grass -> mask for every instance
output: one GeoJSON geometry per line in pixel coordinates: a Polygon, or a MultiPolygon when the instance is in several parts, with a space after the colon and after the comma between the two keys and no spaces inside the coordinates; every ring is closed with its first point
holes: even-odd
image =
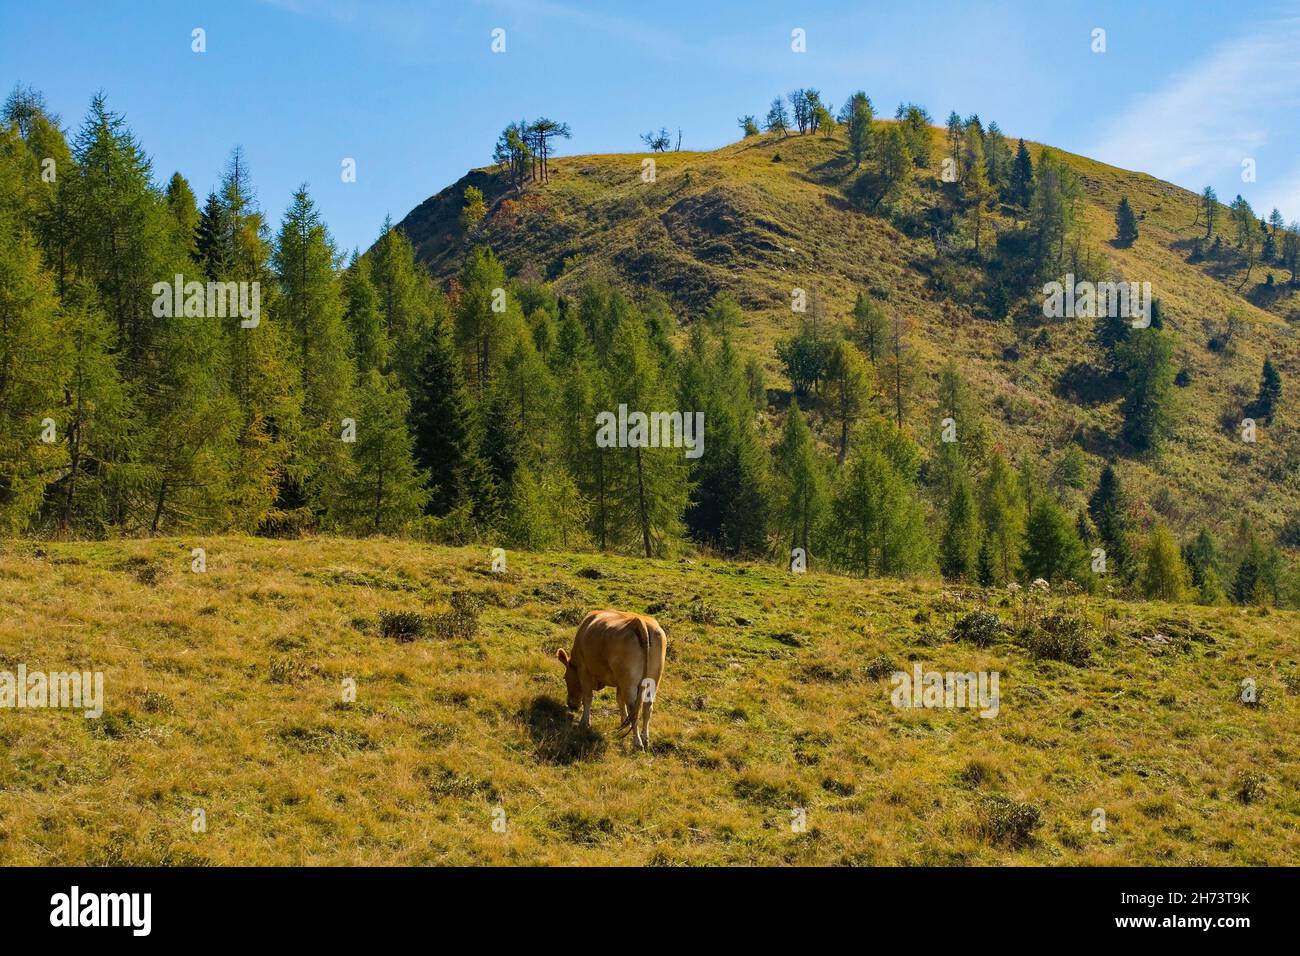
{"type": "Polygon", "coordinates": [[[0,670],[103,670],[106,711],[97,721],[64,710],[0,710],[0,862],[7,864],[1283,864],[1300,854],[1300,774],[1295,731],[1299,709],[1295,613],[1048,597],[1039,606],[944,592],[935,582],[865,581],[702,559],[651,561],[594,555],[511,553],[509,575],[492,575],[487,549],[445,549],[386,539],[279,541],[236,538],[0,545],[0,670]],[[576,730],[553,651],[570,643],[579,613],[600,606],[656,610],[671,642],[648,755],[615,737],[612,690],[598,694],[590,736],[576,730]],[[1001,672],[1000,713],[988,720],[969,710],[893,708],[889,673],[917,662],[932,670],[1001,672]],[[1052,617],[1084,618],[1092,645],[1083,666],[1030,653],[1022,635],[1053,626],[1052,617]],[[974,610],[997,615],[999,627],[981,618],[977,641],[955,626],[974,610]],[[207,573],[190,572],[190,548],[207,549],[207,573]],[[1241,704],[1239,683],[1256,681],[1258,705],[1241,704]],[[346,680],[355,681],[355,702],[343,701],[346,680]],[[802,808],[807,828],[790,828],[802,808]]]}

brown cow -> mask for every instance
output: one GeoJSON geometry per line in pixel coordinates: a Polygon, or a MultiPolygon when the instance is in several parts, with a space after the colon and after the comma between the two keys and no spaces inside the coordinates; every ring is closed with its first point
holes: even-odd
{"type": "Polygon", "coordinates": [[[610,610],[590,612],[579,625],[571,654],[559,648],[556,656],[564,664],[569,708],[574,710],[581,704],[583,711],[580,724],[584,729],[589,728],[593,692],[606,687],[615,687],[621,722],[618,729],[625,735],[631,729],[637,746],[648,749],[651,711],[661,677],[666,653],[666,635],[659,623],[651,616],[610,610]],[[639,710],[642,726],[636,728],[639,710]]]}

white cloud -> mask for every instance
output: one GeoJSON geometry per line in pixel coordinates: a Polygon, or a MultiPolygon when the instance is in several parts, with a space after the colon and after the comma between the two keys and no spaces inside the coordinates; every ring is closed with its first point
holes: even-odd
{"type": "Polygon", "coordinates": [[[1198,62],[1175,74],[1163,88],[1138,97],[1103,129],[1097,159],[1148,173],[1195,190],[1210,182],[1227,202],[1239,191],[1264,213],[1276,205],[1291,217],[1300,218],[1300,142],[1292,120],[1300,100],[1300,18],[1263,23],[1249,33],[1225,43],[1198,62]],[[1256,159],[1257,182],[1241,182],[1242,159],[1256,159]]]}

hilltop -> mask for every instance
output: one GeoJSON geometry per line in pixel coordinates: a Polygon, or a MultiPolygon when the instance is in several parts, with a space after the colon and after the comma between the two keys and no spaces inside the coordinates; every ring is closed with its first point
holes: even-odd
{"type": "Polygon", "coordinates": [[[1281,865],[1297,858],[1297,613],[1051,596],[1037,604],[999,592],[946,592],[934,583],[790,574],[767,564],[510,551],[506,574],[492,574],[487,549],[436,548],[392,539],[279,541],[232,537],[0,546],[0,669],[103,671],[103,716],[93,720],[68,710],[6,710],[0,723],[0,864],[1025,864],[1281,865]],[[583,610],[610,605],[654,612],[671,642],[648,755],[615,738],[612,691],[598,693],[590,738],[575,730],[554,649],[568,645],[583,610]],[[891,702],[893,670],[998,671],[999,710],[987,720],[971,709],[898,709],[891,702]],[[998,618],[979,640],[953,625],[980,608],[998,618]],[[1083,621],[1069,664],[1057,659],[1063,620],[1083,621]],[[206,549],[206,572],[192,572],[191,548],[206,549]],[[1243,703],[1241,681],[1254,680],[1254,704],[1243,703]],[[355,680],[355,700],[343,699],[345,680],[355,680]]]}
{"type": "MultiPolygon", "coordinates": [[[[1120,395],[1075,387],[1099,362],[1091,321],[1042,319],[1041,302],[1026,301],[1010,316],[994,316],[962,291],[976,273],[928,234],[851,201],[852,170],[843,136],[762,134],[713,151],[574,156],[551,159],[549,183],[513,191],[495,168],[476,170],[413,209],[399,224],[435,277],[450,280],[473,245],[492,247],[514,275],[545,279],[563,294],[594,274],[612,275],[634,294],[663,293],[684,325],[699,315],[717,292],[729,292],[746,312],[738,338],[764,361],[775,385],[773,412],[787,399],[773,348],[799,325],[790,305],[792,288],[806,289],[814,312],[831,322],[845,322],[859,291],[874,297],[890,314],[911,320],[911,345],[920,374],[907,427],[923,442],[934,429],[937,372],[949,357],[956,360],[991,417],[996,440],[1017,457],[1028,456],[1051,469],[1071,442],[1087,452],[1090,487],[1105,460],[1115,460],[1124,483],[1184,535],[1205,521],[1223,537],[1243,514],[1274,532],[1300,508],[1300,442],[1290,414],[1280,414],[1253,447],[1240,442],[1237,427],[1258,387],[1263,359],[1270,356],[1287,384],[1289,406],[1300,375],[1293,323],[1300,314],[1300,291],[1286,287],[1287,271],[1276,264],[1256,264],[1246,285],[1246,268],[1233,250],[1226,208],[1219,209],[1220,252],[1196,254],[1205,226],[1197,194],[1157,179],[1054,150],[1081,181],[1083,238],[1102,273],[1151,284],[1174,344],[1174,361],[1181,374],[1174,444],[1158,459],[1140,457],[1116,442],[1120,395]],[[466,186],[482,189],[490,212],[470,234],[457,222],[466,186]],[[1125,196],[1137,214],[1141,237],[1129,247],[1115,243],[1115,209],[1125,196]],[[1230,315],[1238,321],[1230,348],[1221,347],[1230,315]],[[642,181],[642,162],[655,161],[655,182],[642,181]]],[[[934,129],[932,168],[916,170],[917,210],[942,195],[938,158],[945,155],[942,130],[934,129]]],[[[1017,212],[1004,205],[994,212],[1003,227],[1017,222],[1017,212]]],[[[1044,147],[1029,143],[1036,164],[1044,147]]]]}

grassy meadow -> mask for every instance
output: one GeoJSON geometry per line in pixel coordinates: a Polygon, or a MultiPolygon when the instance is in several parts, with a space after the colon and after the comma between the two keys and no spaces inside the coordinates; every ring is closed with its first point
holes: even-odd
{"type": "Polygon", "coordinates": [[[812,864],[1249,865],[1294,863],[1300,853],[1296,612],[951,591],[933,582],[868,581],[699,558],[653,561],[602,555],[509,553],[506,573],[492,574],[487,548],[450,549],[388,539],[283,541],[233,537],[82,543],[0,543],[0,670],[101,670],[106,677],[103,717],[56,710],[0,710],[0,864],[812,864]],[[671,641],[647,754],[616,737],[612,689],[597,694],[592,735],[582,735],[566,708],[556,647],[569,645],[583,611],[605,606],[655,613],[671,641]],[[928,670],[1000,672],[1000,711],[990,720],[971,710],[894,708],[889,673],[918,662],[928,670]],[[1064,617],[1084,622],[1075,665],[1055,658],[1042,636],[1064,617]],[[965,640],[955,622],[985,606],[1001,623],[988,642],[965,640]],[[193,547],[206,549],[206,572],[191,571],[193,547]],[[1242,679],[1255,680],[1257,702],[1241,701],[1242,679]]]}

